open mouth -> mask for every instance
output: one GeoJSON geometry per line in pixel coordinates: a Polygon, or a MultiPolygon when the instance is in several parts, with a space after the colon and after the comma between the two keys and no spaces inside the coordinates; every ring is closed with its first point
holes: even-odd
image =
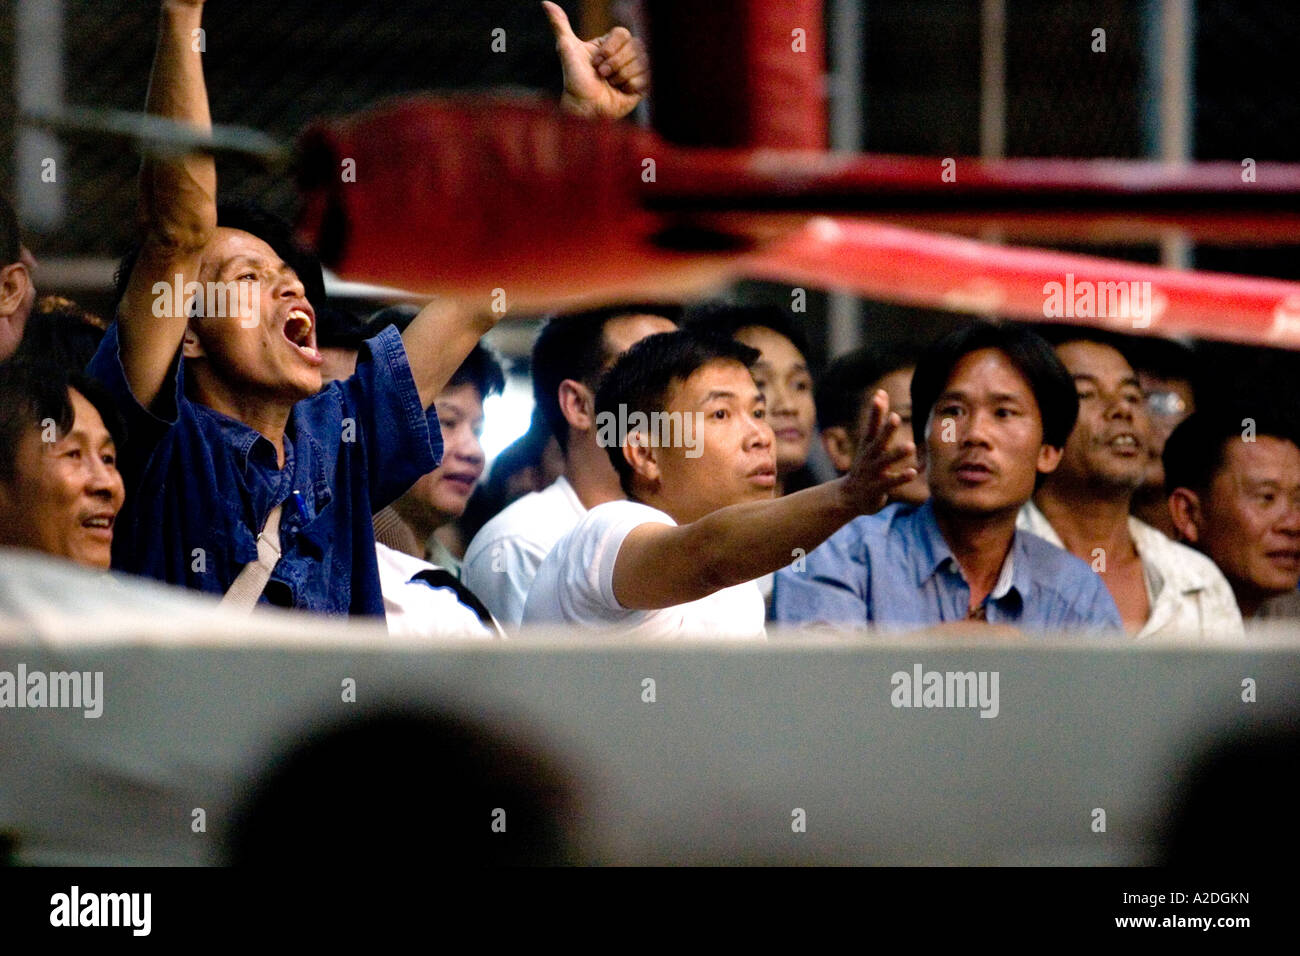
{"type": "Polygon", "coordinates": [[[310,314],[299,307],[290,310],[282,328],[282,334],[310,363],[318,365],[324,361],[315,346],[314,321],[310,314]]]}
{"type": "Polygon", "coordinates": [[[1116,436],[1105,443],[1108,448],[1120,454],[1127,455],[1136,455],[1141,450],[1142,445],[1134,435],[1126,433],[1116,436]]]}
{"type": "Polygon", "coordinates": [[[80,523],[83,528],[98,536],[111,538],[113,528],[115,521],[115,515],[105,513],[84,517],[80,523]]]}

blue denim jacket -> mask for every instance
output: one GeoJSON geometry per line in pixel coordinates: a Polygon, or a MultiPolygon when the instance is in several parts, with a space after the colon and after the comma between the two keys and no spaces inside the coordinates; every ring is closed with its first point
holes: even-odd
{"type": "Polygon", "coordinates": [[[442,438],[434,408],[422,409],[399,333],[391,327],[363,344],[354,377],[329,384],[319,393],[294,405],[285,433],[285,466],[278,467],[274,446],[254,429],[186,397],[183,358],[177,358],[171,387],[165,386],[150,410],[140,406],[131,392],[120,360],[117,324],[112,325],[86,371],[112,392],[128,424],[125,448],[119,450],[119,465],[127,486],[127,499],[114,528],[113,567],[213,594],[224,593],[245,564],[257,559],[256,538],[274,504],[282,503],[282,555],[261,600],[319,612],[382,615],[384,611],[374,547],[371,514],[394,500],[441,460],[442,438]]]}

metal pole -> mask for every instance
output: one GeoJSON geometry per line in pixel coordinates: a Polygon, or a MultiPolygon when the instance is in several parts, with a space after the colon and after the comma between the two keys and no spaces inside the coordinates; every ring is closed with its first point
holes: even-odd
{"type": "MultiPolygon", "coordinates": [[[[829,114],[830,145],[833,150],[858,152],[864,148],[863,52],[864,38],[865,0],[831,0],[827,9],[827,35],[830,40],[828,54],[831,66],[829,114]]],[[[828,297],[827,312],[828,333],[827,342],[828,356],[832,358],[859,346],[862,340],[862,303],[855,295],[832,291],[828,297]]]]}
{"type": "MultiPolygon", "coordinates": [[[[15,12],[14,66],[18,111],[39,110],[57,114],[63,106],[64,0],[20,0],[15,12]]],[[[47,131],[19,125],[15,147],[16,206],[25,225],[44,231],[53,230],[61,224],[65,215],[65,181],[64,150],[55,136],[47,131]]]]}

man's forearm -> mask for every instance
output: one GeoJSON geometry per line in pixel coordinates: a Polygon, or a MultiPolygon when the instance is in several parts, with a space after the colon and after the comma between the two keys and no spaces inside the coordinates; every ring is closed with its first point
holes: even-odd
{"type": "Polygon", "coordinates": [[[753,580],[787,565],[797,557],[796,548],[809,553],[860,512],[844,495],[844,479],[838,479],[774,500],[732,505],[715,511],[687,525],[674,528],[651,524],[638,527],[629,535],[619,553],[614,576],[615,595],[625,607],[642,609],[667,607],[700,599],[721,589],[753,580]]]}
{"type": "Polygon", "coordinates": [[[691,535],[686,544],[686,552],[699,555],[701,575],[717,588],[731,586],[763,576],[789,564],[796,558],[796,549],[809,553],[846,523],[858,515],[859,511],[847,502],[842,490],[842,478],[772,500],[739,504],[717,510],[688,526],[691,535]]]}
{"type": "MultiPolygon", "coordinates": [[[[150,240],[180,249],[199,249],[205,244],[216,226],[216,163],[210,154],[190,154],[175,158],[147,157],[141,166],[140,214],[150,240]]],[[[198,37],[202,21],[203,3],[167,0],[161,5],[158,43],[150,80],[147,109],[150,114],[183,122],[205,132],[212,128],[198,37]]]]}
{"type": "Polygon", "coordinates": [[[425,306],[403,333],[403,342],[422,406],[428,408],[482,336],[494,326],[496,315],[450,299],[439,299],[425,306]]]}

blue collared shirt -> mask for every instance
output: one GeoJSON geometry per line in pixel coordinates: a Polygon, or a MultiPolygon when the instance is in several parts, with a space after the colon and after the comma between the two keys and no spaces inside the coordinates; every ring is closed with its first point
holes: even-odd
{"type": "MultiPolygon", "coordinates": [[[[801,571],[797,564],[780,570],[775,576],[773,618],[779,623],[823,623],[838,626],[873,626],[886,629],[916,629],[943,622],[967,619],[970,590],[927,502],[920,506],[893,504],[875,515],[854,519],[806,557],[801,571]]],[[[1121,615],[1101,580],[1083,561],[1027,532],[1017,531],[1000,579],[985,605],[987,621],[1034,631],[1073,629],[1122,631],[1121,615]]]]}
{"type": "Polygon", "coordinates": [[[119,466],[127,486],[126,502],[115,525],[112,567],[213,594],[224,594],[244,565],[257,559],[256,537],[274,504],[282,503],[281,533],[282,553],[261,600],[319,612],[382,615],[384,608],[375,554],[372,514],[393,501],[441,461],[442,439],[434,407],[422,408],[399,333],[391,327],[362,345],[355,374],[294,405],[285,431],[283,468],[278,467],[274,445],[253,428],[186,397],[182,358],[150,410],[139,405],[129,388],[119,355],[117,324],[112,325],[86,371],[112,392],[127,422],[127,446],[119,451],[119,466]]]}

